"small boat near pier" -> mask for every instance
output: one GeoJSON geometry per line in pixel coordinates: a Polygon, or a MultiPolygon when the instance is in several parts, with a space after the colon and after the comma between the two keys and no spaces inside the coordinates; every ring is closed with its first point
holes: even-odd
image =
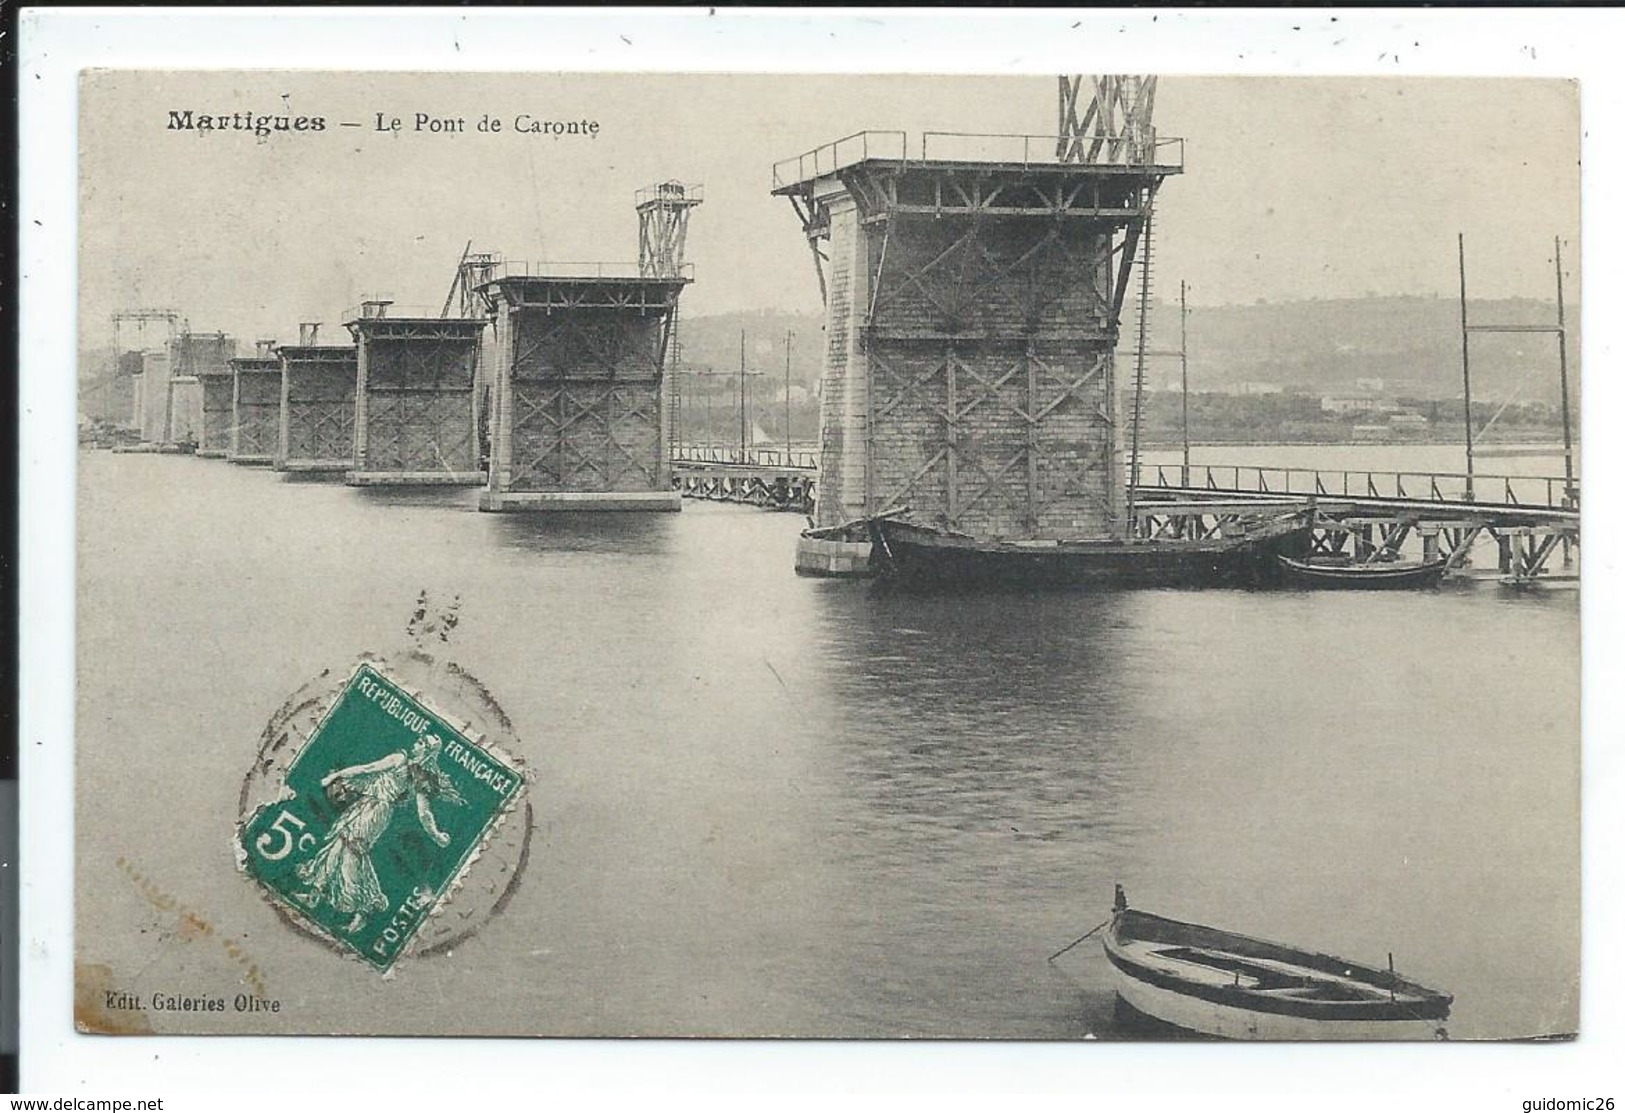
{"type": "Polygon", "coordinates": [[[1284,582],[1289,586],[1316,589],[1353,590],[1401,590],[1433,587],[1439,583],[1447,571],[1448,561],[1444,558],[1427,561],[1385,561],[1355,562],[1348,560],[1298,559],[1279,553],[1276,558],[1282,570],[1284,582]]]}
{"type": "Polygon", "coordinates": [[[1189,1032],[1225,1039],[1290,1041],[1313,1040],[1443,1040],[1452,997],[1399,976],[1390,966],[1385,970],[1201,925],[1182,922],[1129,908],[1120,886],[1113,914],[1102,937],[1120,1002],[1135,1013],[1189,1032]]]}

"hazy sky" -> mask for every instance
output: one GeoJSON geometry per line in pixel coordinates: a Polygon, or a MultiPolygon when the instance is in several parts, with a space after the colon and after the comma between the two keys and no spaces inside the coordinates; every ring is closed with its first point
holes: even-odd
{"type": "MultiPolygon", "coordinates": [[[[772,163],[858,130],[904,129],[915,152],[921,131],[1055,134],[1056,77],[917,77],[337,74],[302,72],[124,72],[87,74],[81,102],[81,338],[88,346],[109,343],[114,309],[157,304],[181,309],[195,329],[292,339],[298,320],[322,320],[338,340],[341,311],[370,293],[439,306],[465,241],[517,260],[628,261],[637,258],[636,188],[669,178],[704,183],[706,200],[692,218],[688,255],[698,279],[684,299],[685,315],[765,308],[818,311],[817,279],[789,202],[770,196],[772,163]],[[248,132],[169,131],[169,111],[323,115],[326,131],[256,137],[248,132]],[[512,130],[521,112],[542,120],[597,120],[596,138],[529,136],[512,130]],[[414,132],[417,113],[466,121],[462,135],[414,132]],[[376,114],[403,119],[400,134],[375,131],[376,114]],[[503,122],[497,135],[475,130],[485,113],[503,122]]],[[[1385,293],[1456,296],[1456,231],[1467,233],[1470,291],[1475,297],[1552,296],[1551,238],[1561,234],[1573,291],[1578,289],[1579,127],[1577,89],[1567,82],[1525,79],[1203,78],[1168,76],[1158,84],[1157,133],[1186,138],[1185,174],[1166,182],[1158,204],[1158,292],[1168,298],[1186,278],[1194,305],[1385,293]]]]}

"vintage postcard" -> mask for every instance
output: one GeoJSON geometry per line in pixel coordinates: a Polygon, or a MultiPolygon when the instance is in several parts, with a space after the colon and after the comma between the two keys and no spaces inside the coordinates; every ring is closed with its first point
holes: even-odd
{"type": "Polygon", "coordinates": [[[80,75],[74,1017],[81,1033],[1413,1041],[1570,1038],[1580,1030],[1580,87],[1556,79],[374,72],[89,69],[80,75]]]}

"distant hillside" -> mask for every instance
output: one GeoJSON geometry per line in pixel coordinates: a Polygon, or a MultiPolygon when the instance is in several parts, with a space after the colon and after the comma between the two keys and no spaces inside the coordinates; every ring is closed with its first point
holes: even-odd
{"type": "MultiPolygon", "coordinates": [[[[1421,398],[1455,399],[1461,392],[1461,346],[1458,302],[1448,298],[1392,297],[1191,308],[1188,325],[1191,389],[1218,392],[1247,383],[1270,383],[1318,394],[1353,389],[1359,379],[1383,379],[1385,393],[1421,398]]],[[[823,322],[820,316],[762,312],[684,318],[681,327],[684,364],[724,371],[738,370],[740,330],[746,333],[746,365],[783,382],[785,330],[792,330],[791,371],[793,382],[810,388],[821,372],[823,322]]],[[[1522,384],[1518,400],[1555,403],[1558,398],[1556,339],[1545,334],[1473,335],[1470,352],[1475,401],[1502,401],[1522,384]]],[[[1554,303],[1520,299],[1469,302],[1469,321],[1486,324],[1553,324],[1557,315],[1554,303]]],[[[1150,348],[1172,352],[1180,347],[1178,302],[1158,301],[1152,309],[1150,348]]],[[[1158,387],[1178,380],[1178,360],[1160,356],[1149,363],[1148,380],[1158,387]]],[[[1577,328],[1569,337],[1571,385],[1577,405],[1579,386],[1579,338],[1577,328]]],[[[1131,308],[1124,320],[1124,341],[1132,341],[1135,325],[1131,308]]],[[[1570,322],[1579,321],[1578,304],[1567,306],[1570,322]]]]}
{"type": "MultiPolygon", "coordinates": [[[[1459,309],[1451,298],[1391,297],[1191,308],[1188,325],[1191,390],[1198,392],[1226,391],[1244,384],[1274,384],[1316,395],[1353,389],[1359,379],[1382,379],[1384,394],[1424,399],[1457,399],[1461,392],[1459,309]]],[[[740,333],[745,334],[745,363],[752,376],[751,394],[764,406],[783,397],[786,332],[791,332],[790,375],[793,385],[812,391],[821,373],[824,344],[822,315],[762,311],[682,318],[680,329],[681,363],[687,369],[736,375],[740,360],[740,333]]],[[[1519,388],[1517,401],[1554,403],[1558,400],[1556,339],[1545,334],[1476,335],[1470,347],[1475,402],[1501,402],[1519,388]]],[[[87,410],[122,407],[111,373],[111,349],[81,350],[78,379],[87,410]]],[[[1470,302],[1469,320],[1486,324],[1552,324],[1556,305],[1528,299],[1470,302]]],[[[1158,301],[1153,305],[1150,348],[1172,352],[1180,346],[1178,302],[1158,301]]],[[[1157,356],[1148,364],[1148,385],[1157,390],[1178,384],[1178,359],[1157,356]]],[[[690,380],[683,389],[692,396],[737,397],[737,381],[720,378],[690,380]]],[[[1578,331],[1570,335],[1569,362],[1574,405],[1578,408],[1580,372],[1578,331]]],[[[814,419],[798,411],[816,403],[797,395],[796,424],[814,419]]],[[[1135,325],[1131,308],[1124,318],[1123,339],[1132,341],[1135,325]]],[[[1569,305],[1569,321],[1579,320],[1579,306],[1569,305]]],[[[1133,355],[1125,343],[1119,354],[1126,361],[1133,355]]]]}
{"type": "Polygon", "coordinates": [[[680,322],[681,362],[685,367],[737,374],[740,361],[740,336],[744,332],[746,370],[759,371],[781,390],[785,371],[785,332],[793,333],[790,346],[790,371],[793,384],[810,389],[821,375],[823,352],[823,315],[762,312],[683,317],[680,322]]]}
{"type": "MultiPolygon", "coordinates": [[[[1271,383],[1315,393],[1352,389],[1358,379],[1382,378],[1385,392],[1423,398],[1453,398],[1461,394],[1461,337],[1458,301],[1446,298],[1394,297],[1191,308],[1187,327],[1191,390],[1222,390],[1244,383],[1271,383]]],[[[1522,383],[1519,400],[1556,402],[1559,393],[1556,337],[1542,334],[1473,335],[1470,350],[1474,400],[1504,400],[1522,383]]],[[[1556,304],[1520,299],[1468,303],[1469,322],[1484,324],[1554,324],[1556,304]]],[[[1150,348],[1176,351],[1180,345],[1178,303],[1158,302],[1152,307],[1150,348]]],[[[1148,381],[1160,387],[1178,381],[1178,359],[1157,359],[1148,366],[1148,381]]],[[[1578,400],[1579,338],[1577,329],[1568,337],[1571,389],[1578,400]]],[[[1124,323],[1124,339],[1133,336],[1133,313],[1127,312],[1124,323]]],[[[1571,322],[1579,321],[1578,304],[1565,307],[1571,322]]]]}

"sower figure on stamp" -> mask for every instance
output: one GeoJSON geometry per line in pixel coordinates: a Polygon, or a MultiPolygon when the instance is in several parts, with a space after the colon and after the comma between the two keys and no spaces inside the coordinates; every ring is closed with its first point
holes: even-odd
{"type": "Polygon", "coordinates": [[[424,734],[413,744],[410,755],[397,751],[373,762],[332,771],[322,778],[321,786],[334,796],[353,798],[325,837],[322,847],[296,870],[300,880],[312,887],[298,898],[314,909],[324,901],[339,912],[354,914],[344,932],[352,934],[360,929],[370,914],[387,909],[390,903],[380,884],[372,859],[372,850],[385,833],[397,808],[411,801],[418,821],[438,846],[445,847],[451,838],[437,826],[430,804],[439,799],[459,806],[466,803],[437,763],[443,740],[432,734],[424,734]]]}

